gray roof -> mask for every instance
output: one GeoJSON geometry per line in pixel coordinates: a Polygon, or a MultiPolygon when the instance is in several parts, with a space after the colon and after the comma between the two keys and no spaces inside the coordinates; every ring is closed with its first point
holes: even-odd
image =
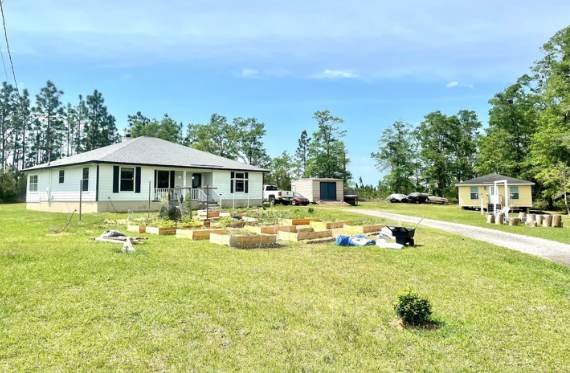
{"type": "Polygon", "coordinates": [[[506,180],[508,185],[535,185],[535,183],[498,174],[491,174],[483,176],[473,179],[464,181],[457,184],[455,186],[474,185],[492,185],[496,181],[502,180],[506,180]]]}
{"type": "Polygon", "coordinates": [[[267,170],[223,157],[157,138],[149,137],[138,137],[94,150],[35,166],[24,170],[28,171],[89,163],[104,163],[161,166],[172,167],[235,170],[269,172],[267,170]]]}

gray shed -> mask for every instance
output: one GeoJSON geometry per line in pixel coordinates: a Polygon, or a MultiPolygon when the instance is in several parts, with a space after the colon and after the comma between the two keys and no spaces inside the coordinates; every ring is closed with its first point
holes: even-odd
{"type": "Polygon", "coordinates": [[[343,179],[325,178],[305,178],[292,181],[292,190],[309,199],[310,202],[325,201],[343,201],[344,196],[343,195],[343,179]]]}

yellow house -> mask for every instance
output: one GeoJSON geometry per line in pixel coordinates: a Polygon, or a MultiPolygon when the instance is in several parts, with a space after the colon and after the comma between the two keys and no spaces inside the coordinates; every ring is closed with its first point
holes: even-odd
{"type": "Polygon", "coordinates": [[[480,208],[482,203],[484,209],[489,209],[495,203],[499,209],[503,207],[508,201],[508,205],[513,210],[520,210],[527,211],[533,205],[532,196],[532,190],[533,182],[513,178],[497,174],[490,174],[484,176],[462,182],[457,184],[459,205],[464,209],[470,208],[475,209],[480,208]]]}

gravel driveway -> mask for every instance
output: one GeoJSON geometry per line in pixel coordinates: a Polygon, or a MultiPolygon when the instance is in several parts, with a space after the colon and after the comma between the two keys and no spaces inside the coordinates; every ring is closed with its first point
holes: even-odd
{"type": "MultiPolygon", "coordinates": [[[[500,246],[537,256],[563,265],[570,266],[570,245],[554,241],[494,230],[461,224],[452,223],[429,219],[423,219],[421,225],[454,233],[500,246]]],[[[416,217],[370,210],[349,210],[347,211],[398,221],[415,224],[421,219],[416,217]]]]}

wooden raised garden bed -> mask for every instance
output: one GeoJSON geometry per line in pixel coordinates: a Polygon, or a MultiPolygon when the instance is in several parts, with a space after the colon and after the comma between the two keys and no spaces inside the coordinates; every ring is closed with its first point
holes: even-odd
{"type": "Polygon", "coordinates": [[[276,234],[280,231],[296,232],[295,226],[248,226],[244,228],[244,229],[251,232],[259,234],[276,234]]]}
{"type": "Polygon", "coordinates": [[[301,225],[309,225],[315,219],[308,218],[305,218],[301,219],[279,219],[279,223],[283,225],[296,225],[294,226],[301,225]]]}
{"type": "Polygon", "coordinates": [[[231,247],[250,247],[260,245],[272,244],[276,243],[276,235],[261,235],[241,236],[237,235],[233,236],[221,234],[212,233],[210,236],[210,242],[216,244],[223,245],[231,247]]]}
{"type": "Polygon", "coordinates": [[[166,227],[164,228],[147,226],[146,229],[146,233],[148,233],[158,235],[171,235],[176,234],[177,227],[166,227]]]}
{"type": "Polygon", "coordinates": [[[304,232],[314,232],[314,228],[312,226],[308,225],[297,225],[296,227],[296,231],[297,233],[304,232]]]}
{"type": "Polygon", "coordinates": [[[145,233],[146,231],[146,226],[140,225],[128,225],[127,227],[127,231],[132,232],[141,233],[145,233]]]}
{"type": "Polygon", "coordinates": [[[325,230],[326,231],[312,232],[305,232],[293,233],[281,231],[278,234],[279,239],[281,240],[297,242],[307,240],[322,238],[331,237],[333,232],[325,230]]]}
{"type": "Polygon", "coordinates": [[[326,229],[328,229],[343,228],[345,224],[349,224],[352,222],[348,221],[344,221],[328,222],[321,222],[314,221],[310,222],[310,224],[313,228],[326,229]]]}
{"type": "Polygon", "coordinates": [[[218,211],[211,211],[207,212],[206,210],[199,210],[198,213],[198,217],[201,218],[216,218],[220,217],[220,212],[218,211]]]}
{"type": "Polygon", "coordinates": [[[194,230],[186,229],[176,229],[176,238],[185,238],[193,240],[201,240],[210,239],[210,235],[213,233],[218,234],[223,234],[226,232],[222,229],[192,229],[194,230]]]}
{"type": "Polygon", "coordinates": [[[354,234],[358,234],[375,233],[380,232],[380,230],[387,226],[384,224],[375,224],[371,225],[366,225],[360,226],[350,225],[346,225],[344,226],[346,233],[354,234]]]}

